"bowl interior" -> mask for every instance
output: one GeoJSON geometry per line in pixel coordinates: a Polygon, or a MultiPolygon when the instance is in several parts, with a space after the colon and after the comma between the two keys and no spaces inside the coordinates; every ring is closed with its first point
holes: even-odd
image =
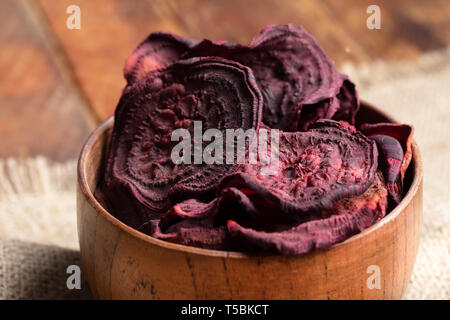
{"type": "MultiPolygon", "coordinates": [[[[78,177],[81,189],[92,206],[109,221],[124,231],[147,242],[171,249],[178,250],[205,255],[226,257],[243,258],[255,255],[246,253],[214,250],[191,247],[168,242],[151,237],[136,230],[123,223],[107,211],[93,195],[101,179],[108,147],[113,127],[113,117],[110,117],[95,130],[88,139],[80,155],[78,166],[78,177]]],[[[406,193],[400,204],[390,212],[382,219],[370,227],[340,243],[333,245],[332,247],[340,246],[364,236],[387,223],[400,213],[402,209],[412,198],[417,190],[421,180],[421,158],[417,145],[413,141],[412,150],[413,154],[411,163],[405,175],[405,187],[406,193]]],[[[358,126],[363,123],[392,122],[396,122],[392,118],[381,112],[371,105],[362,102],[360,111],[356,120],[358,126]]],[[[257,255],[268,255],[259,253],[257,255]]]]}

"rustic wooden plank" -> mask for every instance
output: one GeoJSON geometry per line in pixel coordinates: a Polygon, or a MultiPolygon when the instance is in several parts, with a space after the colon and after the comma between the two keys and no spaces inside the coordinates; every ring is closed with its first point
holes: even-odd
{"type": "Polygon", "coordinates": [[[284,24],[291,23],[304,26],[321,44],[330,56],[338,63],[345,60],[362,61],[367,60],[367,55],[359,45],[333,17],[322,1],[306,0],[301,1],[283,0],[250,0],[242,1],[238,0],[218,1],[188,0],[181,1],[172,0],[167,1],[177,17],[181,20],[190,36],[194,38],[207,38],[227,40],[247,43],[264,27],[269,24],[284,24]]]}
{"type": "Polygon", "coordinates": [[[0,157],[26,157],[38,155],[43,155],[55,160],[63,160],[76,157],[84,140],[91,129],[87,117],[83,112],[83,103],[74,87],[69,85],[66,77],[62,75],[60,68],[55,60],[50,44],[38,22],[39,18],[33,16],[33,10],[24,1],[4,0],[0,2],[0,20],[2,24],[0,31],[0,81],[0,145],[0,157]]]}
{"type": "Polygon", "coordinates": [[[450,43],[450,2],[446,0],[435,0],[427,1],[407,0],[391,1],[383,0],[374,2],[370,0],[351,0],[339,1],[325,0],[326,5],[330,8],[335,20],[339,22],[348,32],[352,37],[356,39],[372,59],[413,59],[423,52],[444,47],[450,43]],[[373,4],[379,5],[381,14],[381,30],[369,30],[366,26],[366,21],[369,16],[366,12],[367,7],[373,4]]]}
{"type": "Polygon", "coordinates": [[[75,2],[68,0],[55,1],[50,0],[40,0],[40,4],[47,17],[50,24],[62,44],[79,82],[87,98],[101,121],[111,114],[115,108],[122,89],[125,84],[122,74],[125,59],[132,51],[151,31],[160,30],[166,30],[182,34],[183,27],[166,13],[164,6],[158,6],[158,1],[153,2],[138,0],[125,1],[111,0],[99,0],[95,1],[85,0],[76,1],[81,10],[81,30],[69,30],[66,26],[66,8],[75,2]]]}

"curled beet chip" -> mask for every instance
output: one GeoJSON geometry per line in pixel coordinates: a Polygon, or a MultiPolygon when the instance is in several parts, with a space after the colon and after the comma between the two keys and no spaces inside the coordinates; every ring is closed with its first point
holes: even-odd
{"type": "Polygon", "coordinates": [[[218,250],[228,250],[233,247],[229,244],[232,242],[231,237],[225,226],[214,226],[211,220],[204,220],[183,220],[180,222],[173,225],[165,232],[158,231],[153,233],[152,236],[157,238],[176,243],[185,245],[218,250]]]}
{"type": "Polygon", "coordinates": [[[350,81],[346,75],[340,75],[343,79],[343,83],[341,88],[336,98],[337,109],[332,111],[330,117],[331,118],[338,121],[345,121],[351,124],[355,124],[355,119],[360,107],[360,103],[356,89],[354,84],[350,81]]]}
{"type": "Polygon", "coordinates": [[[203,248],[219,250],[228,250],[235,247],[230,234],[225,226],[214,226],[212,219],[190,219],[182,220],[172,225],[163,231],[162,229],[160,220],[156,219],[154,220],[149,220],[138,228],[138,230],[151,236],[158,239],[179,244],[203,248]]]}
{"type": "Polygon", "coordinates": [[[236,216],[244,220],[253,216],[256,209],[248,197],[242,192],[236,188],[227,188],[222,190],[221,190],[219,195],[209,202],[204,202],[198,199],[192,198],[176,204],[161,217],[160,225],[165,229],[172,225],[181,221],[190,219],[192,220],[215,219],[220,210],[225,211],[225,217],[221,220],[236,216]],[[232,210],[237,212],[230,212],[232,210]]]}
{"type": "Polygon", "coordinates": [[[154,237],[181,244],[211,249],[241,251],[252,247],[241,243],[230,234],[222,220],[228,217],[237,218],[245,222],[250,217],[249,213],[253,212],[254,208],[252,204],[246,196],[236,188],[226,188],[221,191],[219,196],[206,203],[196,199],[189,199],[173,206],[167,213],[163,215],[159,222],[155,220],[150,221],[143,225],[139,230],[154,237]],[[216,217],[221,209],[225,217],[216,217]],[[238,208],[239,212],[234,211],[238,208]]]}
{"type": "Polygon", "coordinates": [[[197,140],[191,141],[196,135],[194,131],[196,123],[201,125],[202,133],[208,129],[223,131],[229,128],[256,129],[261,117],[262,99],[250,69],[234,62],[216,58],[197,58],[180,61],[165,69],[151,72],[143,79],[128,87],[124,92],[115,113],[115,122],[105,172],[106,191],[109,199],[120,198],[122,204],[117,204],[124,211],[117,214],[124,219],[138,225],[155,218],[171,206],[170,198],[186,197],[190,194],[198,195],[214,191],[221,178],[234,170],[237,165],[206,164],[202,161],[197,165],[194,149],[191,156],[181,150],[178,154],[187,161],[176,163],[173,159],[173,149],[180,141],[171,141],[172,135],[175,129],[184,129],[181,141],[188,139],[189,151],[196,148],[197,140]],[[126,210],[127,206],[134,211],[126,210]]]}
{"type": "Polygon", "coordinates": [[[332,119],[338,121],[345,121],[353,125],[355,124],[356,115],[360,107],[360,103],[356,89],[354,84],[350,81],[346,75],[340,74],[342,81],[342,85],[337,95],[313,104],[306,104],[302,106],[302,109],[299,117],[297,129],[301,131],[306,131],[309,127],[312,124],[318,120],[323,119],[332,119]]]}
{"type": "Polygon", "coordinates": [[[387,187],[390,195],[393,201],[398,204],[400,201],[403,188],[403,182],[405,174],[411,160],[412,154],[411,147],[412,137],[414,130],[412,126],[400,124],[384,123],[376,124],[364,124],[361,128],[363,132],[377,143],[381,159],[380,160],[381,169],[385,177],[387,187]]]}
{"type": "Polygon", "coordinates": [[[339,102],[336,97],[332,97],[313,104],[306,104],[302,106],[300,115],[298,118],[297,130],[302,131],[307,131],[310,126],[317,121],[323,119],[331,119],[331,118],[339,108],[339,102]]]}
{"type": "Polygon", "coordinates": [[[202,219],[212,217],[216,214],[219,206],[219,202],[220,198],[215,198],[210,202],[206,203],[194,198],[180,202],[176,204],[168,211],[167,216],[175,216],[182,219],[202,219]]]}
{"type": "MultiPolygon", "coordinates": [[[[165,214],[161,215],[158,225],[161,229],[167,230],[170,226],[178,223],[184,220],[197,220],[196,223],[201,220],[209,220],[214,218],[218,211],[220,206],[220,198],[215,198],[209,202],[204,202],[194,198],[191,198],[176,204],[171,207],[165,214]]],[[[147,229],[148,234],[152,236],[152,232],[147,229]]]]}
{"type": "Polygon", "coordinates": [[[253,204],[247,196],[243,192],[236,188],[230,187],[232,188],[226,188],[221,190],[219,196],[206,203],[194,198],[186,200],[175,205],[168,211],[167,216],[175,216],[182,219],[198,219],[211,218],[215,216],[221,208],[225,208],[231,204],[236,205],[243,209],[247,214],[255,211],[256,210],[253,204]]]}
{"type": "Polygon", "coordinates": [[[197,42],[171,33],[159,32],[154,32],[149,35],[134,51],[127,59],[124,68],[124,75],[128,83],[131,84],[136,81],[145,77],[148,72],[164,68],[171,64],[175,63],[190,47],[194,46],[197,42]]]}
{"type": "Polygon", "coordinates": [[[387,191],[378,175],[373,184],[364,194],[336,202],[332,209],[322,214],[328,216],[323,219],[319,219],[305,222],[291,227],[279,226],[280,230],[272,232],[260,231],[245,227],[232,220],[228,221],[227,226],[230,233],[237,237],[240,237],[256,245],[261,249],[266,250],[274,250],[285,255],[306,253],[316,249],[324,249],[328,248],[334,244],[345,240],[351,236],[365,229],[384,216],[387,203],[387,191]]]}
{"type": "Polygon", "coordinates": [[[234,59],[235,55],[241,52],[246,53],[250,52],[250,47],[242,45],[237,43],[225,41],[212,41],[208,39],[204,39],[193,46],[182,55],[183,59],[189,58],[202,57],[219,57],[231,60],[238,61],[234,59]]]}
{"type": "MultiPolygon", "coordinates": [[[[321,47],[309,33],[304,28],[291,25],[278,25],[265,27],[253,40],[250,46],[243,46],[238,44],[225,42],[215,42],[204,40],[186,52],[185,57],[206,56],[217,56],[236,61],[251,68],[253,71],[264,98],[263,117],[263,122],[273,128],[279,128],[286,131],[295,131],[299,125],[300,113],[303,105],[322,107],[324,102],[331,103],[341,88],[343,79],[335,70],[333,63],[321,47]]],[[[311,122],[321,118],[318,114],[311,122]]]]}
{"type": "MultiPolygon", "coordinates": [[[[269,26],[263,29],[253,40],[250,46],[256,54],[262,57],[261,61],[256,60],[252,63],[259,69],[262,77],[265,70],[272,66],[271,73],[274,79],[267,79],[266,83],[270,90],[272,86],[270,82],[277,79],[282,83],[287,91],[283,93],[283,97],[279,98],[281,110],[289,108],[288,104],[292,104],[291,108],[300,102],[303,104],[312,104],[334,96],[338,91],[342,82],[334,67],[334,64],[314,38],[303,28],[291,25],[281,25],[277,26],[269,26]],[[300,97],[297,103],[292,99],[297,97],[300,97]]],[[[248,57],[249,64],[252,57],[248,57]]],[[[257,70],[254,74],[258,74],[257,70]]]]}
{"type": "Polygon", "coordinates": [[[225,225],[217,225],[212,218],[206,218],[204,219],[185,219],[172,224],[168,227],[162,228],[160,223],[156,221],[150,221],[143,225],[140,230],[149,235],[158,239],[184,245],[208,249],[235,251],[255,251],[255,246],[247,242],[242,243],[239,239],[235,237],[230,233],[225,225]]]}
{"type": "Polygon", "coordinates": [[[236,172],[227,176],[221,183],[222,187],[236,187],[249,197],[260,210],[256,210],[260,215],[259,219],[271,222],[278,222],[301,221],[307,219],[312,214],[321,210],[330,209],[335,201],[348,197],[364,193],[373,182],[377,168],[377,149],[375,143],[359,132],[332,120],[323,120],[315,123],[308,132],[284,132],[280,134],[278,153],[279,162],[276,171],[271,174],[264,174],[262,162],[254,164],[245,164],[236,172]]]}

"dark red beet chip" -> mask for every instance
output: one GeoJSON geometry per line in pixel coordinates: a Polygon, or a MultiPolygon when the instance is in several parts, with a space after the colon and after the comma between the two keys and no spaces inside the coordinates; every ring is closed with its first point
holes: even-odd
{"type": "Polygon", "coordinates": [[[362,126],[362,131],[377,143],[380,155],[380,165],[384,175],[389,193],[393,201],[398,204],[400,202],[402,193],[404,176],[412,157],[411,145],[412,141],[412,137],[414,130],[411,126],[407,125],[387,123],[381,123],[377,124],[366,124],[362,126]]]}
{"type": "Polygon", "coordinates": [[[185,245],[218,250],[226,250],[230,248],[229,244],[231,236],[225,227],[223,226],[214,227],[211,220],[182,220],[182,221],[171,226],[165,233],[157,232],[152,235],[157,238],[176,243],[185,245]]]}
{"type": "Polygon", "coordinates": [[[217,58],[197,58],[181,61],[165,69],[151,72],[143,79],[126,88],[115,112],[115,121],[105,173],[105,179],[107,198],[114,199],[120,197],[122,204],[117,205],[124,211],[117,213],[119,217],[131,223],[135,226],[156,218],[170,207],[171,203],[169,198],[186,197],[192,194],[198,195],[214,191],[219,181],[235,169],[236,165],[208,164],[175,164],[171,157],[173,146],[179,143],[170,141],[173,129],[186,128],[194,138],[193,121],[201,121],[203,132],[211,127],[222,131],[233,128],[257,128],[261,116],[262,100],[251,70],[235,62],[217,58]]]}
{"type": "MultiPolygon", "coordinates": [[[[338,92],[342,82],[334,67],[334,64],[314,38],[303,28],[291,25],[269,26],[265,28],[255,37],[250,45],[254,51],[263,56],[263,61],[259,67],[263,70],[270,66],[274,77],[277,78],[287,86],[291,86],[288,91],[283,93],[283,100],[288,100],[298,92],[300,95],[302,104],[311,104],[316,103],[333,96],[338,92]],[[276,75],[280,73],[283,75],[276,75]]],[[[251,57],[248,57],[248,61],[251,62],[251,57]]],[[[256,70],[254,74],[259,74],[256,70]]],[[[272,79],[267,79],[269,83],[272,79]]],[[[258,61],[253,62],[257,65],[258,61]]],[[[293,105],[297,104],[293,101],[293,105]]]]}
{"type": "Polygon", "coordinates": [[[191,47],[195,45],[197,41],[191,40],[171,33],[159,32],[154,32],[149,35],[134,51],[127,59],[124,68],[124,75],[129,85],[145,77],[148,72],[164,68],[178,61],[182,55],[191,47]]]}
{"type": "Polygon", "coordinates": [[[337,243],[345,240],[351,236],[365,229],[384,216],[387,203],[387,192],[378,175],[373,184],[364,194],[354,197],[341,200],[335,203],[332,209],[324,213],[327,217],[323,219],[319,219],[310,221],[293,226],[289,228],[282,226],[280,231],[272,232],[259,231],[249,228],[244,227],[235,221],[230,220],[227,225],[228,229],[234,236],[239,237],[256,245],[262,249],[276,251],[285,255],[306,253],[316,249],[325,249],[337,243]]]}
{"type": "Polygon", "coordinates": [[[237,61],[233,59],[236,54],[241,52],[246,53],[250,52],[250,47],[242,45],[233,42],[221,41],[213,41],[206,39],[204,39],[185,52],[182,57],[184,59],[188,58],[203,57],[219,57],[227,59],[237,61]]]}
{"type": "Polygon", "coordinates": [[[220,209],[225,207],[230,204],[238,205],[247,214],[251,213],[255,211],[253,204],[247,196],[237,188],[226,188],[221,190],[219,196],[214,198],[211,202],[203,202],[194,198],[183,201],[174,205],[161,219],[166,219],[169,217],[176,217],[182,219],[197,219],[214,218],[220,209]]]}
{"type": "Polygon", "coordinates": [[[331,98],[326,99],[317,103],[311,104],[306,104],[302,106],[300,116],[299,115],[298,120],[297,131],[307,131],[310,126],[317,121],[323,119],[331,119],[332,117],[339,108],[339,101],[336,96],[331,98]]]}
{"type": "Polygon", "coordinates": [[[321,210],[330,209],[335,201],[348,197],[364,193],[373,182],[377,168],[377,149],[375,143],[365,136],[353,129],[347,128],[340,123],[330,120],[323,120],[315,123],[308,132],[286,132],[280,133],[279,149],[279,166],[275,174],[267,175],[262,173],[263,163],[243,165],[237,172],[226,177],[222,182],[222,187],[237,187],[262,209],[258,211],[261,220],[278,221],[299,221],[307,219],[312,214],[321,210]]]}
{"type": "MultiPolygon", "coordinates": [[[[240,251],[245,248],[234,240],[226,228],[224,223],[218,224],[215,222],[217,213],[222,209],[229,210],[231,204],[240,206],[249,210],[253,210],[252,205],[246,197],[238,190],[234,188],[229,188],[221,191],[220,195],[208,203],[192,198],[176,204],[158,220],[152,220],[142,225],[139,230],[147,234],[157,238],[176,243],[194,246],[204,248],[240,251]]],[[[225,215],[230,216],[229,211],[225,215]]]]}
{"type": "MultiPolygon", "coordinates": [[[[255,209],[252,202],[250,200],[246,195],[236,188],[227,188],[222,190],[221,190],[219,195],[209,202],[204,202],[194,198],[189,199],[176,204],[161,217],[160,225],[167,229],[169,226],[186,219],[196,220],[207,219],[214,219],[220,210],[234,209],[239,208],[239,213],[248,216],[254,214],[255,209]]],[[[225,216],[230,216],[228,212],[225,216]]]]}
{"type": "Polygon", "coordinates": [[[210,202],[206,203],[196,199],[192,198],[181,202],[176,204],[168,211],[167,216],[175,216],[182,219],[202,219],[212,217],[215,215],[219,207],[219,202],[220,198],[216,198],[210,202]]]}
{"type": "Polygon", "coordinates": [[[350,81],[346,75],[340,75],[344,80],[341,88],[337,96],[337,108],[330,118],[339,121],[345,121],[352,124],[355,124],[355,119],[360,107],[360,103],[356,89],[354,84],[350,81]]]}
{"type": "MultiPolygon", "coordinates": [[[[343,79],[335,70],[333,63],[321,47],[315,40],[304,28],[291,25],[278,25],[265,27],[253,40],[249,47],[237,44],[224,42],[214,42],[207,40],[201,42],[186,53],[185,57],[206,56],[217,56],[236,61],[251,68],[253,71],[264,98],[263,117],[263,122],[273,128],[279,128],[286,131],[294,131],[299,125],[296,121],[300,121],[299,115],[303,105],[308,105],[321,107],[324,101],[331,102],[332,98],[336,96],[341,88],[343,79]]],[[[315,116],[312,122],[319,119],[319,116],[315,116]]]]}
{"type": "Polygon", "coordinates": [[[212,219],[186,219],[169,226],[166,230],[162,231],[159,223],[155,220],[149,221],[139,228],[141,231],[155,238],[179,244],[209,249],[224,250],[243,251],[247,246],[239,245],[228,231],[226,226],[215,226],[212,219]]]}
{"type": "Polygon", "coordinates": [[[355,118],[360,107],[360,103],[356,89],[354,84],[350,81],[346,75],[340,74],[340,76],[343,82],[338,94],[334,97],[326,99],[314,104],[307,105],[303,105],[298,122],[298,130],[305,131],[309,128],[309,126],[318,120],[323,119],[332,119],[338,121],[345,121],[353,125],[355,124],[355,118]]]}

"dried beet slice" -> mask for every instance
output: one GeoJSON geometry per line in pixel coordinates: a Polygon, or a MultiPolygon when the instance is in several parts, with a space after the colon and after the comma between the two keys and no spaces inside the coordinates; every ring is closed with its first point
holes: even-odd
{"type": "Polygon", "coordinates": [[[342,85],[337,96],[323,100],[317,103],[303,106],[299,117],[297,129],[301,131],[306,131],[309,127],[312,124],[316,121],[322,119],[332,119],[338,121],[345,121],[354,126],[356,115],[360,107],[360,103],[356,89],[354,84],[350,81],[346,75],[340,74],[342,81],[342,85]]]}
{"type": "Polygon", "coordinates": [[[239,237],[256,245],[264,250],[274,250],[285,255],[294,255],[306,253],[316,249],[325,249],[337,243],[345,240],[351,236],[365,229],[370,226],[385,215],[387,204],[387,192],[381,179],[378,175],[373,184],[364,194],[336,202],[332,209],[323,213],[327,218],[314,220],[299,224],[288,228],[281,226],[279,231],[271,232],[259,231],[249,228],[244,227],[235,221],[229,220],[227,224],[228,229],[232,235],[239,237]]]}
{"type": "Polygon", "coordinates": [[[165,215],[163,219],[167,216],[175,216],[182,219],[198,219],[213,218],[218,212],[222,208],[230,204],[234,204],[244,209],[245,212],[249,213],[255,211],[253,204],[246,195],[236,188],[226,188],[220,191],[220,195],[209,202],[206,203],[194,198],[175,204],[165,215]]]}
{"type": "Polygon", "coordinates": [[[402,193],[404,176],[412,157],[411,145],[412,141],[412,137],[414,130],[412,126],[399,124],[385,123],[379,123],[377,124],[364,124],[361,129],[364,133],[376,142],[380,152],[380,162],[383,173],[385,177],[387,187],[390,195],[395,203],[400,203],[402,193]]]}
{"type": "MultiPolygon", "coordinates": [[[[246,195],[236,188],[227,188],[222,190],[221,190],[219,195],[209,202],[204,202],[198,199],[192,198],[176,204],[161,217],[160,226],[166,229],[170,226],[183,220],[191,219],[192,220],[215,219],[220,210],[225,211],[225,219],[234,216],[245,214],[245,216],[239,218],[249,218],[254,215],[256,210],[249,198],[246,195]],[[229,210],[238,211],[230,214],[229,210]]],[[[225,221],[222,217],[221,220],[225,221]]]]}
{"type": "Polygon", "coordinates": [[[206,203],[194,198],[180,202],[174,205],[166,214],[166,216],[175,216],[182,219],[201,219],[213,217],[217,212],[219,205],[220,198],[215,198],[210,202],[206,203]]]}
{"type": "Polygon", "coordinates": [[[335,97],[331,97],[333,98],[326,99],[317,103],[311,104],[307,104],[303,105],[301,109],[300,116],[298,117],[297,128],[300,131],[307,131],[312,124],[319,120],[324,119],[331,119],[339,107],[339,100],[335,97]]]}
{"type": "MultiPolygon", "coordinates": [[[[276,67],[271,69],[275,77],[280,79],[283,82],[295,82],[290,91],[291,95],[295,96],[296,91],[300,93],[302,104],[310,104],[318,102],[333,96],[337,93],[341,85],[341,79],[335,69],[332,61],[314,38],[302,27],[298,27],[291,25],[277,25],[275,26],[267,26],[253,39],[250,45],[255,52],[259,53],[268,58],[267,62],[264,58],[262,68],[266,69],[268,64],[276,67]],[[281,75],[277,76],[277,72],[283,73],[281,75]]],[[[255,70],[255,74],[259,73],[255,70]]]]}
{"type": "Polygon", "coordinates": [[[198,195],[214,191],[221,178],[234,170],[236,165],[200,164],[175,164],[171,158],[171,152],[175,142],[171,142],[171,136],[174,129],[184,128],[191,132],[193,138],[193,121],[202,121],[202,131],[212,128],[220,130],[257,128],[261,116],[262,98],[250,69],[235,62],[217,58],[196,58],[180,61],[165,69],[151,72],[143,79],[125,89],[115,113],[115,121],[105,173],[106,192],[110,192],[107,198],[114,199],[119,193],[125,208],[133,202],[135,211],[118,213],[124,219],[132,220],[135,225],[140,225],[150,219],[156,218],[170,207],[171,203],[169,198],[186,197],[190,194],[198,195]],[[130,218],[137,215],[140,219],[130,218]]]}
{"type": "Polygon", "coordinates": [[[360,108],[360,103],[357,91],[356,92],[355,86],[348,78],[346,75],[341,74],[343,81],[342,86],[337,96],[337,107],[336,111],[332,114],[330,118],[334,120],[341,121],[345,121],[353,125],[355,124],[355,119],[358,112],[360,108]]]}
{"type": "Polygon", "coordinates": [[[140,230],[154,237],[175,243],[211,249],[240,251],[253,249],[248,245],[242,244],[231,236],[221,218],[217,220],[217,214],[222,210],[227,217],[238,217],[245,222],[248,217],[248,213],[254,209],[248,198],[236,188],[228,188],[221,191],[220,195],[207,203],[194,199],[189,199],[172,207],[161,219],[159,222],[151,221],[143,225],[140,230]],[[240,207],[239,213],[231,212],[236,206],[240,207]],[[240,216],[243,212],[247,216],[240,216]]]}
{"type": "Polygon", "coordinates": [[[218,197],[209,202],[204,202],[198,199],[192,198],[186,200],[181,202],[174,205],[165,213],[161,217],[158,226],[162,229],[167,230],[171,226],[179,223],[184,220],[190,220],[194,221],[193,224],[198,224],[198,221],[203,220],[209,220],[213,221],[220,207],[220,202],[221,198],[218,197]]]}
{"type": "Polygon", "coordinates": [[[337,95],[341,87],[343,79],[336,71],[332,61],[317,42],[304,28],[291,25],[267,26],[256,36],[248,47],[233,43],[221,42],[214,42],[207,40],[201,42],[186,53],[184,57],[207,56],[217,56],[236,61],[251,68],[253,71],[264,98],[263,117],[263,122],[273,128],[279,128],[286,131],[295,131],[298,125],[300,111],[303,105],[315,105],[329,100],[337,95]]]}
{"type": "Polygon", "coordinates": [[[124,75],[129,85],[145,77],[148,72],[164,68],[171,64],[175,63],[190,47],[194,46],[198,42],[171,33],[159,32],[154,32],[149,35],[133,52],[126,60],[124,70],[124,75]]]}
{"type": "Polygon", "coordinates": [[[307,219],[316,212],[332,208],[334,202],[340,199],[364,193],[373,182],[378,165],[377,161],[378,155],[375,143],[362,134],[333,120],[322,120],[315,123],[308,132],[281,132],[278,151],[279,161],[278,170],[272,175],[262,174],[263,164],[245,164],[237,172],[226,177],[221,184],[221,188],[232,187],[238,188],[252,200],[260,208],[266,206],[267,210],[257,210],[260,215],[259,219],[264,221],[285,223],[291,221],[301,221],[307,219]]]}
{"type": "Polygon", "coordinates": [[[236,54],[240,52],[246,53],[251,51],[249,47],[237,43],[225,41],[212,41],[208,39],[204,39],[192,47],[183,54],[182,58],[184,59],[188,58],[203,57],[219,57],[227,59],[237,61],[233,59],[236,54]]]}
{"type": "Polygon", "coordinates": [[[227,250],[240,251],[250,247],[241,245],[232,237],[225,226],[215,226],[212,219],[185,219],[169,226],[166,230],[162,230],[160,226],[162,224],[157,220],[151,220],[141,226],[139,230],[155,238],[179,244],[209,249],[222,250],[227,250]]]}

